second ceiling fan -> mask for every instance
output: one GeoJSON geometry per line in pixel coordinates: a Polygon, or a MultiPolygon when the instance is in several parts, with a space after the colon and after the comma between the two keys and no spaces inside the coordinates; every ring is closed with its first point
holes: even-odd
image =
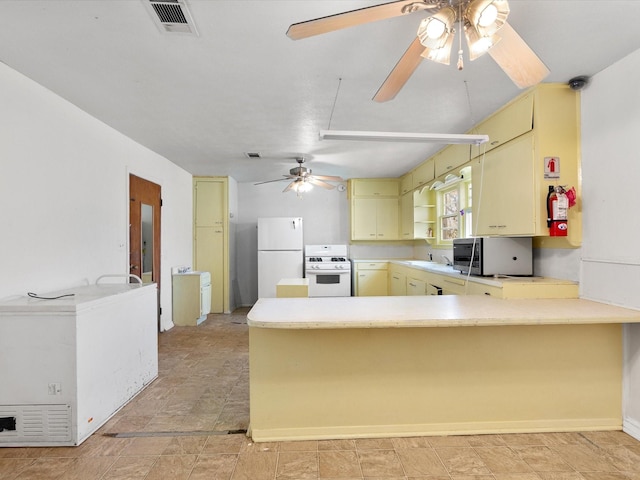
{"type": "MultiPolygon", "coordinates": [[[[424,58],[449,65],[456,31],[454,27],[458,24],[458,30],[463,31],[469,52],[469,57],[472,61],[487,52],[519,88],[525,88],[537,84],[549,74],[549,70],[533,51],[506,21],[510,10],[507,0],[423,0],[413,1],[401,0],[293,24],[288,28],[287,37],[297,40],[350,27],[425,10],[431,14],[420,22],[416,37],[372,99],[379,102],[389,101],[396,96],[424,58]]],[[[458,70],[463,68],[462,49],[458,50],[458,70]]]]}

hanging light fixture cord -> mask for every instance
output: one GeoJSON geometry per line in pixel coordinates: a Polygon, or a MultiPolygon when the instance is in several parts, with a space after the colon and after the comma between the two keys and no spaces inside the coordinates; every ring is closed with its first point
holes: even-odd
{"type": "Polygon", "coordinates": [[[338,84],[335,96],[330,115],[328,126],[327,130],[331,130],[331,125],[332,119],[337,101],[340,89],[342,79],[343,78],[339,77],[338,82],[338,84]]]}

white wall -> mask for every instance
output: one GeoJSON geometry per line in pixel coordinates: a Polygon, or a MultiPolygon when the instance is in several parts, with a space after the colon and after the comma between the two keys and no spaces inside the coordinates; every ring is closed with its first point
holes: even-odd
{"type": "Polygon", "coordinates": [[[192,194],[191,175],[162,157],[136,143],[49,91],[0,62],[0,233],[0,298],[25,294],[29,291],[42,293],[94,282],[99,275],[113,273],[128,274],[128,175],[132,173],[161,185],[164,204],[162,215],[162,324],[164,329],[171,327],[171,283],[170,266],[192,263],[192,194]]]}
{"type": "MultiPolygon", "coordinates": [[[[640,228],[638,213],[640,202],[637,191],[640,180],[640,155],[638,145],[638,135],[640,131],[640,96],[637,89],[640,84],[640,49],[592,78],[591,85],[582,92],[582,149],[584,229],[580,280],[582,297],[640,310],[640,251],[638,247],[640,228]]],[[[625,369],[623,414],[625,430],[640,440],[640,325],[625,326],[625,369]]]]}

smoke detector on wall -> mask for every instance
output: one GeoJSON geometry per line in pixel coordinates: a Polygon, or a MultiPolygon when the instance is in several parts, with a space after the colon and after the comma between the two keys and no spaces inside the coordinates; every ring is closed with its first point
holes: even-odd
{"type": "Polygon", "coordinates": [[[154,22],[162,33],[198,35],[195,23],[185,0],[142,0],[145,4],[154,22]]]}

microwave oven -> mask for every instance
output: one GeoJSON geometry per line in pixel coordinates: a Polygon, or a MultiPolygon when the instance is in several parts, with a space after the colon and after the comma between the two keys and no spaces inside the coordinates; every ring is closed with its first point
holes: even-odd
{"type": "Polygon", "coordinates": [[[462,272],[482,276],[506,275],[521,276],[533,276],[532,237],[477,237],[473,238],[453,239],[453,268],[462,272]]]}

